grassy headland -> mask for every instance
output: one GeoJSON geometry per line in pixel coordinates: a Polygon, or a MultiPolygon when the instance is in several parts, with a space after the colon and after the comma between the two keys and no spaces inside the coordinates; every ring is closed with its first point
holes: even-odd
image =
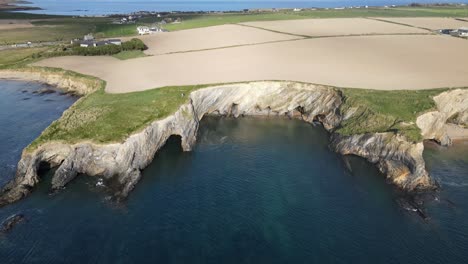
{"type": "MultiPolygon", "coordinates": [[[[62,117],[50,125],[27,149],[31,151],[44,143],[54,141],[73,143],[84,141],[99,143],[106,143],[121,142],[134,133],[140,131],[154,121],[162,119],[176,112],[182,104],[187,103],[190,92],[210,85],[166,87],[138,92],[119,94],[109,94],[104,91],[105,82],[98,79],[57,69],[45,69],[54,73],[61,72],[68,76],[80,78],[96,88],[94,92],[83,97],[64,113],[62,117]]],[[[342,114],[354,107],[356,113],[349,119],[343,122],[336,132],[345,135],[380,132],[387,132],[400,133],[412,141],[417,142],[422,140],[419,129],[415,124],[416,117],[427,111],[434,109],[435,103],[431,98],[447,89],[403,91],[387,91],[334,88],[340,90],[345,101],[340,108],[342,114]]]]}
{"type": "Polygon", "coordinates": [[[41,47],[36,48],[20,48],[16,49],[4,50],[0,51],[0,69],[5,68],[14,68],[25,65],[25,64],[33,62],[37,54],[45,52],[49,48],[41,47]]]}
{"type": "Polygon", "coordinates": [[[420,130],[415,123],[418,116],[426,112],[435,108],[435,101],[431,98],[449,89],[411,90],[397,90],[391,91],[345,88],[341,88],[342,94],[345,99],[340,111],[345,112],[351,110],[355,111],[351,118],[343,122],[336,132],[345,135],[359,134],[373,132],[397,132],[405,136],[414,143],[422,140],[420,130]]]}
{"type": "MultiPolygon", "coordinates": [[[[96,91],[80,99],[56,121],[49,127],[29,146],[30,150],[45,142],[52,141],[61,141],[72,143],[83,141],[92,141],[98,143],[118,142],[146,126],[152,121],[164,118],[177,110],[181,104],[185,103],[190,92],[206,86],[167,87],[139,92],[123,94],[109,94],[104,92],[105,82],[95,78],[55,69],[43,69],[43,71],[59,72],[69,77],[79,79],[94,86],[96,91]]],[[[415,123],[417,116],[434,108],[432,97],[444,90],[385,91],[339,88],[345,100],[341,108],[342,112],[353,108],[356,112],[353,117],[342,123],[336,132],[347,135],[371,132],[393,132],[402,134],[412,141],[421,141],[421,134],[415,123]]],[[[460,7],[401,7],[399,8],[382,8],[331,10],[320,9],[297,12],[292,11],[209,14],[169,14],[159,18],[155,16],[142,18],[138,23],[149,25],[165,18],[181,18],[181,23],[164,25],[168,30],[178,30],[241,22],[315,18],[363,17],[468,17],[467,9],[460,7]]],[[[137,24],[124,25],[112,24],[112,18],[81,18],[50,16],[0,12],[0,19],[20,19],[31,20],[33,27],[0,31],[0,44],[34,41],[68,41],[91,32],[97,37],[109,37],[134,35],[137,24]]],[[[55,48],[27,48],[0,51],[0,68],[31,69],[25,65],[39,59],[38,55],[55,48]]],[[[116,54],[115,58],[126,59],[142,56],[142,52],[130,51],[116,54]]]]}
{"type": "Polygon", "coordinates": [[[60,119],[52,123],[27,149],[32,150],[38,146],[49,141],[58,141],[70,143],[76,143],[82,141],[91,141],[97,143],[103,143],[120,142],[132,134],[142,129],[154,121],[165,118],[176,111],[180,106],[188,101],[190,92],[206,86],[197,86],[167,87],[138,92],[119,94],[113,94],[105,93],[104,89],[105,83],[101,81],[98,90],[82,98],[66,111],[60,119]]]}

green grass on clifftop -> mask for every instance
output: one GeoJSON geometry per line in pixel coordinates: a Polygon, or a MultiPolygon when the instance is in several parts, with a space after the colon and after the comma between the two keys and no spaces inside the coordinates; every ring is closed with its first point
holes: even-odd
{"type": "MultiPolygon", "coordinates": [[[[96,143],[103,143],[122,142],[132,134],[140,131],[154,121],[162,119],[176,112],[182,104],[187,102],[192,91],[214,85],[182,86],[166,87],[143,91],[121,94],[109,94],[104,91],[105,82],[96,78],[57,69],[47,69],[40,68],[31,70],[38,70],[55,73],[62,71],[64,78],[70,78],[94,87],[95,92],[89,94],[79,100],[63,114],[61,118],[51,124],[26,150],[32,151],[45,142],[58,141],[72,144],[84,141],[90,141],[96,143]]],[[[339,110],[344,114],[351,112],[355,113],[340,125],[335,132],[346,135],[381,132],[387,132],[400,133],[415,142],[422,141],[419,128],[414,124],[418,115],[436,108],[432,97],[448,89],[420,90],[403,90],[389,91],[342,88],[335,88],[341,91],[344,100],[339,110]]]]}
{"type": "Polygon", "coordinates": [[[60,119],[51,124],[27,149],[33,149],[44,142],[51,141],[61,141],[69,143],[76,143],[82,141],[91,141],[98,143],[121,142],[130,135],[141,130],[152,122],[156,120],[164,118],[175,112],[181,105],[187,102],[190,92],[204,86],[185,86],[181,87],[168,87],[149,90],[140,92],[136,92],[121,94],[113,94],[105,93],[103,87],[99,90],[82,98],[69,109],[64,114],[60,119]]]}
{"type": "Polygon", "coordinates": [[[404,135],[413,142],[417,142],[422,140],[420,130],[415,124],[417,116],[423,113],[435,108],[434,96],[448,89],[414,90],[396,90],[390,91],[374,90],[356,89],[348,88],[346,89],[341,89],[345,100],[340,110],[344,113],[351,110],[355,111],[352,117],[342,123],[337,132],[344,135],[360,134],[371,132],[397,132],[404,135]]]}
{"type": "Polygon", "coordinates": [[[14,68],[20,66],[24,66],[25,64],[33,62],[35,59],[35,54],[41,53],[47,50],[47,47],[40,47],[36,48],[21,48],[4,50],[0,51],[0,69],[5,68],[14,68]]]}

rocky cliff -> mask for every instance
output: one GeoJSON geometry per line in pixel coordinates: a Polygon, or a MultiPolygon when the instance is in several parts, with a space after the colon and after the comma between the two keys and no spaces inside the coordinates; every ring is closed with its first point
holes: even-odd
{"type": "Polygon", "coordinates": [[[171,135],[179,135],[182,140],[182,148],[188,152],[195,143],[199,124],[204,115],[241,116],[280,116],[300,119],[310,123],[319,121],[331,134],[331,148],[344,155],[358,155],[376,164],[392,183],[406,190],[434,188],[434,183],[427,173],[422,155],[424,144],[407,142],[402,136],[391,133],[379,133],[347,136],[343,136],[333,133],[343,120],[351,117],[353,112],[341,113],[340,108],[343,99],[340,91],[334,88],[318,85],[284,82],[255,82],[253,83],[225,85],[197,90],[191,93],[188,102],[180,107],[174,114],[162,120],[154,121],[142,131],[134,134],[121,143],[98,145],[91,142],[83,142],[72,145],[54,142],[44,144],[31,152],[24,152],[18,166],[15,179],[5,186],[0,197],[0,206],[15,201],[28,194],[39,181],[38,170],[44,164],[57,168],[52,180],[52,189],[60,189],[80,174],[86,174],[92,176],[100,176],[115,183],[115,198],[120,199],[126,197],[141,177],[140,171],[150,163],[157,152],[171,135]]]}
{"type": "Polygon", "coordinates": [[[468,138],[468,131],[466,128],[468,121],[468,89],[456,89],[441,93],[433,98],[437,106],[437,110],[426,113],[418,117],[416,123],[421,130],[424,139],[429,139],[434,140],[445,146],[451,145],[452,139],[456,139],[457,137],[464,138],[468,138]],[[454,121],[452,122],[459,126],[450,126],[446,121],[454,121]]]}
{"type": "Polygon", "coordinates": [[[41,68],[26,68],[15,70],[0,70],[0,79],[20,80],[29,81],[34,81],[48,84],[54,86],[58,87],[66,92],[70,92],[79,95],[85,95],[90,93],[98,89],[99,83],[98,85],[99,80],[95,79],[95,80],[77,75],[78,74],[68,74],[64,71],[58,70],[49,70],[41,68]]]}

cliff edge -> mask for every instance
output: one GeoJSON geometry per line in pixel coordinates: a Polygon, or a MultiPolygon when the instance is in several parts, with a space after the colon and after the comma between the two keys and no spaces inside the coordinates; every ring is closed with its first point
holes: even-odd
{"type": "MultiPolygon", "coordinates": [[[[183,151],[190,151],[195,143],[199,124],[204,115],[238,116],[280,116],[300,119],[306,122],[320,122],[331,135],[331,148],[340,154],[360,156],[375,164],[391,183],[407,191],[423,190],[435,188],[435,184],[425,169],[425,163],[422,155],[424,147],[422,142],[414,143],[407,140],[404,136],[390,132],[380,133],[368,133],[356,135],[342,135],[334,132],[343,121],[351,118],[355,112],[352,108],[342,112],[343,96],[338,89],[319,85],[285,82],[254,82],[251,83],[224,85],[196,90],[190,93],[188,102],[180,106],[178,110],[164,119],[155,121],[141,131],[130,136],[124,142],[107,144],[96,144],[92,142],[80,142],[76,144],[69,144],[61,142],[47,142],[30,151],[24,151],[18,165],[16,177],[2,189],[0,200],[0,205],[11,203],[27,195],[40,180],[38,170],[44,164],[57,168],[52,180],[52,189],[60,189],[80,174],[99,176],[117,183],[114,192],[117,199],[125,198],[138,182],[141,176],[141,170],[148,166],[157,152],[171,135],[181,136],[183,151]]],[[[462,116],[466,114],[467,90],[451,90],[436,97],[437,111],[425,114],[418,118],[418,123],[425,138],[433,139],[439,133],[440,121],[444,125],[448,118],[457,113],[462,116]],[[458,100],[461,95],[464,99],[457,104],[452,103],[448,105],[444,102],[454,97],[458,100]],[[425,116],[444,116],[430,119],[425,116]]]]}

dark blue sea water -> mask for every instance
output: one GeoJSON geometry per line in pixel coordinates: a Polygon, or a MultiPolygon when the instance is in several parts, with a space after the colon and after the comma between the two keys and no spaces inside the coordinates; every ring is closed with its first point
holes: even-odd
{"type": "MultiPolygon", "coordinates": [[[[180,148],[180,139],[173,137],[157,155],[153,163],[144,171],[142,180],[124,204],[116,205],[108,201],[105,187],[96,187],[96,177],[80,176],[57,195],[48,195],[48,189],[51,173],[43,175],[43,180],[31,195],[19,202],[0,209],[0,220],[18,212],[24,214],[28,220],[19,224],[8,234],[0,235],[0,263],[425,263],[466,263],[468,256],[468,144],[460,144],[448,149],[428,144],[424,155],[430,172],[442,185],[442,191],[436,194],[438,200],[429,201],[426,205],[430,220],[424,220],[414,213],[401,208],[395,200],[401,196],[384,182],[383,176],[371,165],[358,157],[348,157],[352,171],[347,170],[341,157],[328,149],[328,134],[322,129],[296,120],[274,119],[229,119],[207,118],[202,121],[197,144],[192,152],[183,153],[180,148]]],[[[41,96],[20,91],[38,89],[37,84],[23,84],[1,81],[0,92],[0,144],[2,152],[0,164],[11,163],[19,158],[16,149],[24,146],[34,137],[71,102],[70,98],[52,94],[41,96]],[[53,101],[46,101],[47,96],[53,96],[53,101]],[[6,126],[11,132],[4,132],[6,126]]],[[[2,182],[13,174],[1,172],[2,182]]]]}
{"type": "MultiPolygon", "coordinates": [[[[64,1],[60,0],[29,0],[33,6],[44,8],[44,10],[27,11],[32,13],[66,15],[92,15],[115,14],[131,13],[137,11],[155,11],[159,12],[172,11],[239,11],[245,9],[272,8],[309,8],[314,7],[325,8],[363,6],[406,5],[413,2],[424,3],[433,3],[454,2],[449,0],[421,0],[417,1],[407,0],[329,0],[307,1],[270,0],[256,1],[241,0],[227,1],[205,1],[201,0],[183,1],[137,0],[68,0],[64,1]]],[[[465,2],[459,0],[458,2],[465,2]]]]}
{"type": "Polygon", "coordinates": [[[7,81],[0,79],[0,182],[2,186],[14,175],[16,165],[21,155],[23,148],[33,140],[54,120],[60,117],[65,110],[76,101],[76,97],[61,94],[59,90],[55,93],[37,93],[42,89],[53,89],[52,87],[32,82],[7,81]]]}

